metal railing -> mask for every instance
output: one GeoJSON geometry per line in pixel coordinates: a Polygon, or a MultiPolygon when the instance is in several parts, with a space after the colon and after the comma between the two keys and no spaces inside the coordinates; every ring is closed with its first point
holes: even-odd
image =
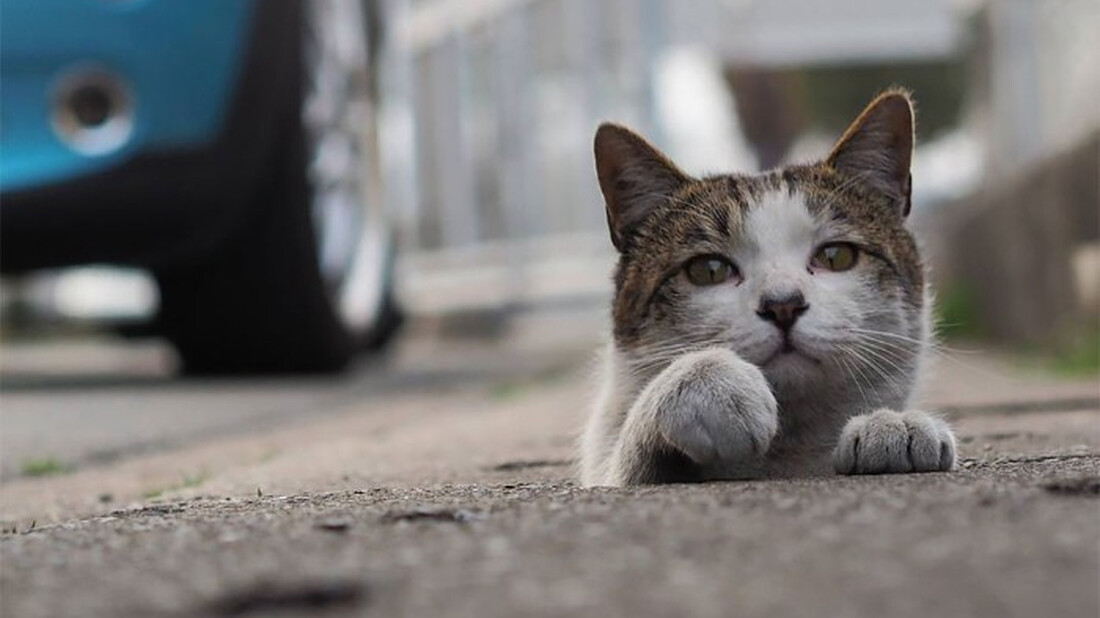
{"type": "Polygon", "coordinates": [[[412,304],[442,308],[450,298],[500,303],[540,297],[532,272],[546,273],[545,261],[564,260],[574,265],[548,271],[570,272],[572,279],[549,287],[557,290],[606,288],[612,256],[592,163],[591,138],[600,120],[611,119],[632,125],[663,148],[666,128],[655,86],[660,55],[673,44],[690,43],[707,49],[728,62],[789,65],[864,57],[939,55],[954,47],[955,25],[945,0],[849,0],[825,3],[814,0],[418,0],[384,0],[387,34],[383,47],[380,130],[387,203],[400,226],[403,250],[403,285],[415,298],[412,304]],[[592,261],[587,278],[575,263],[580,255],[592,261]],[[446,273],[453,271],[456,291],[444,293],[446,273]],[[460,293],[462,286],[495,287],[480,293],[460,293]],[[861,15],[868,17],[858,24],[848,18],[861,15]]]}

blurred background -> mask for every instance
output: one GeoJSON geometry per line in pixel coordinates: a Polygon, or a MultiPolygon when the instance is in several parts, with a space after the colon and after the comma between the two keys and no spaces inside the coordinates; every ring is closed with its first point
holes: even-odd
{"type": "MultiPolygon", "coordinates": [[[[933,259],[946,331],[1054,351],[1072,349],[1082,338],[1096,349],[1100,247],[1097,243],[1097,142],[1100,125],[1100,53],[1093,36],[1100,21],[1100,5],[1089,0],[810,1],[700,0],[688,3],[661,0],[371,0],[362,4],[362,39],[369,53],[370,106],[359,112],[372,146],[360,162],[375,186],[369,196],[397,236],[396,295],[405,311],[420,318],[473,311],[494,313],[489,326],[503,330],[509,314],[555,304],[605,304],[612,257],[590,154],[591,135],[599,120],[610,119],[636,127],[691,172],[752,171],[821,156],[849,120],[876,91],[894,84],[913,89],[918,103],[919,140],[914,165],[915,217],[933,259]]],[[[3,290],[5,339],[42,326],[140,323],[156,315],[159,293],[151,275],[98,268],[6,277],[3,290]]],[[[15,169],[26,154],[15,141],[4,150],[3,166],[15,169]]],[[[17,74],[20,49],[11,49],[3,68],[17,74]]],[[[5,133],[17,133],[19,118],[4,118],[5,133]]]]}
{"type": "Polygon", "coordinates": [[[424,384],[447,357],[453,379],[464,380],[483,362],[502,370],[524,367],[533,350],[594,349],[603,330],[614,258],[593,169],[590,140],[600,120],[613,120],[639,129],[691,173],[753,171],[819,157],[874,93],[893,84],[912,89],[919,107],[912,218],[931,261],[945,335],[1023,354],[1049,369],[1094,375],[1100,362],[1100,103],[1100,4],[1092,0],[606,0],[373,0],[338,2],[76,2],[27,0],[3,4],[0,231],[3,243],[2,385],[10,396],[78,381],[168,379],[184,368],[200,374],[352,370],[349,380],[368,389],[424,384]],[[32,25],[53,10],[87,13],[61,33],[36,37],[32,25]],[[178,158],[220,149],[197,176],[176,176],[178,158]],[[156,27],[194,47],[158,49],[156,27]],[[135,184],[119,175],[140,176],[139,188],[117,196],[112,187],[135,184]],[[404,368],[395,375],[353,356],[404,368]],[[182,117],[210,128],[166,127],[182,117]],[[441,341],[460,342],[451,358],[441,352],[441,341]],[[201,249],[160,251],[183,241],[201,249]],[[232,226],[221,220],[242,209],[232,226]]]}

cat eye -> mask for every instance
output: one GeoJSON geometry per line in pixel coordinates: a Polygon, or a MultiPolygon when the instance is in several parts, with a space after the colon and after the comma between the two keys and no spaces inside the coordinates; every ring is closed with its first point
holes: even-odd
{"type": "Polygon", "coordinates": [[[730,261],[718,256],[707,255],[694,257],[685,264],[685,272],[688,279],[692,284],[699,286],[707,286],[720,284],[740,276],[738,269],[730,261]]]}
{"type": "Polygon", "coordinates": [[[855,265],[858,255],[858,250],[853,244],[840,242],[827,244],[820,247],[811,259],[811,267],[837,272],[849,270],[855,265]]]}

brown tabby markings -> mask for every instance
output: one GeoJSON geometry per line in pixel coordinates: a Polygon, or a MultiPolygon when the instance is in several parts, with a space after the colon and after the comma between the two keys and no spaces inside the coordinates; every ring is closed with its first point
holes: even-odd
{"type": "Polygon", "coordinates": [[[823,162],[814,165],[794,166],[760,175],[718,175],[690,181],[667,199],[673,208],[659,209],[639,224],[635,232],[625,240],[615,276],[615,298],[613,310],[614,335],[620,346],[629,347],[638,341],[640,332],[652,315],[667,312],[673,290],[664,291],[665,283],[679,272],[687,258],[706,253],[725,254],[731,244],[737,242],[746,211],[757,206],[765,192],[785,190],[791,194],[802,193],[812,214],[849,224],[863,241],[869,259],[876,260],[876,274],[885,284],[882,289],[903,288],[907,302],[915,312],[920,312],[924,282],[920,259],[915,242],[904,226],[904,219],[886,197],[846,178],[823,162]]]}

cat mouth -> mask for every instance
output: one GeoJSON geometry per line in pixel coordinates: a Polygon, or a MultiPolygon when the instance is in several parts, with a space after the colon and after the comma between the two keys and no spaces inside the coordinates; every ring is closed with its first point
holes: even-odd
{"type": "Polygon", "coordinates": [[[814,364],[821,364],[820,360],[816,358],[795,346],[789,338],[785,338],[783,342],[761,365],[767,366],[790,360],[801,360],[808,361],[814,364]]]}

